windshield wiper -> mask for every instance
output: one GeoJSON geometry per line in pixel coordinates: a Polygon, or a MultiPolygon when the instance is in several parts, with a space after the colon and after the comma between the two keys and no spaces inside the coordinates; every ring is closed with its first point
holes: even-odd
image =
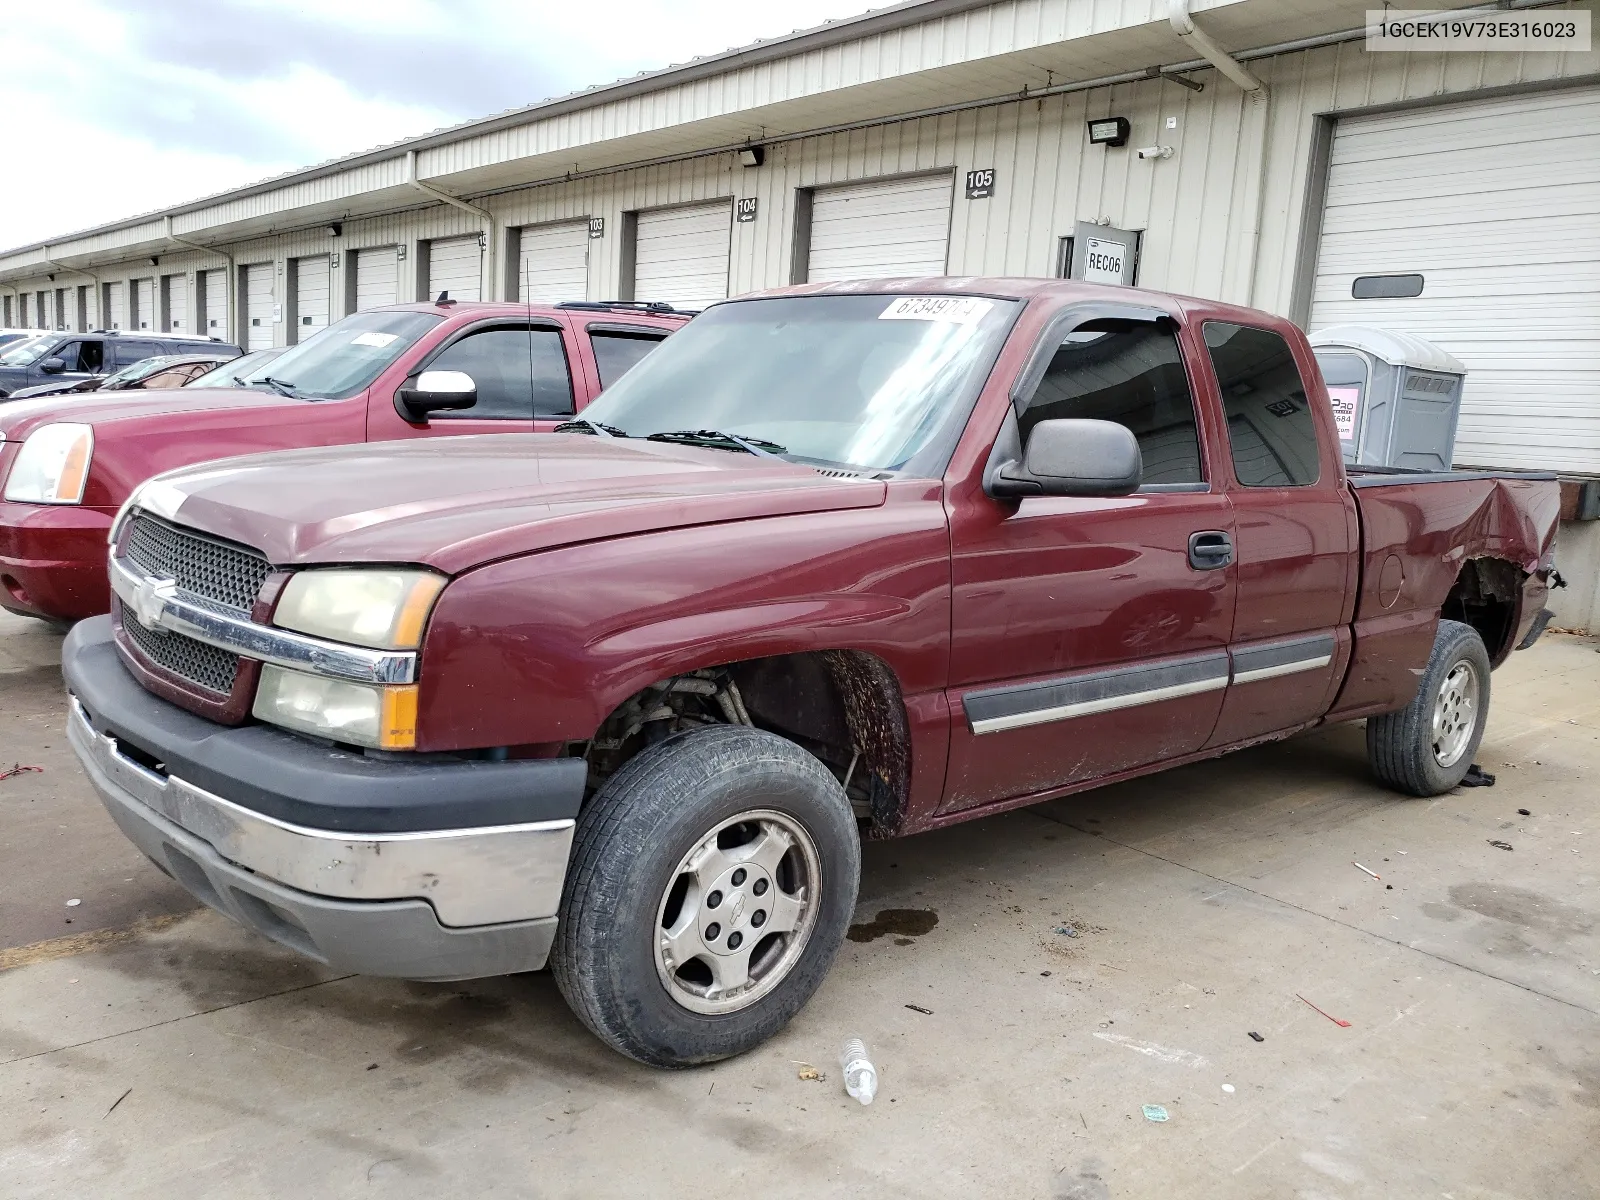
{"type": "Polygon", "coordinates": [[[750,438],[715,430],[682,430],[653,433],[645,439],[681,444],[741,449],[753,455],[785,461],[780,455],[787,453],[786,447],[762,438],[750,438]]]}
{"type": "Polygon", "coordinates": [[[298,390],[293,386],[284,381],[265,375],[257,378],[254,382],[260,382],[266,384],[281,395],[292,398],[302,398],[298,390]]]}
{"type": "Polygon", "coordinates": [[[552,432],[588,432],[605,438],[620,437],[626,438],[631,436],[622,429],[580,417],[558,424],[552,432]]]}

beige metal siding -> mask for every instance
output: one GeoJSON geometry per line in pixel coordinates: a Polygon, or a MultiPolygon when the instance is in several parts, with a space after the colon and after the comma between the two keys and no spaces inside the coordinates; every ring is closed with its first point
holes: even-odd
{"type": "Polygon", "coordinates": [[[297,341],[303,340],[328,325],[330,309],[330,261],[327,254],[294,259],[296,290],[295,336],[297,341]]]}
{"type": "Polygon", "coordinates": [[[697,308],[728,296],[732,206],[727,200],[720,200],[713,203],[639,213],[637,217],[634,268],[634,298],[643,301],[661,301],[680,307],[697,308]]]}
{"type": "Polygon", "coordinates": [[[476,301],[481,298],[483,251],[476,234],[465,237],[431,241],[428,248],[428,299],[432,299],[447,291],[451,299],[463,301],[476,301]]]}
{"type": "Polygon", "coordinates": [[[1458,463],[1600,472],[1600,87],[1430,108],[1340,122],[1333,143],[1311,325],[1371,324],[1429,338],[1468,366],[1456,451],[1458,463]],[[1359,275],[1422,274],[1423,293],[1411,298],[1353,299],[1352,284],[1359,275]]]}
{"type": "Polygon", "coordinates": [[[555,302],[587,299],[589,235],[586,220],[528,227],[521,230],[518,260],[517,297],[526,302],[555,302]]]}
{"type": "Polygon", "coordinates": [[[245,316],[246,322],[246,351],[270,348],[275,344],[273,314],[274,299],[272,262],[246,265],[244,269],[245,316]]]}
{"type": "Polygon", "coordinates": [[[355,253],[355,305],[358,312],[395,303],[397,298],[398,264],[395,247],[387,246],[360,250],[355,253]]]}

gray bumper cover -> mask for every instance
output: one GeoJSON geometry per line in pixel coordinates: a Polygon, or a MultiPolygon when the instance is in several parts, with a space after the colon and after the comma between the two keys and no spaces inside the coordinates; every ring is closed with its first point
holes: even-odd
{"type": "Polygon", "coordinates": [[[96,732],[80,705],[73,699],[68,737],[89,778],[116,823],[151,859],[200,900],[266,936],[337,970],[423,980],[465,979],[538,969],[545,964],[552,940],[573,829],[572,820],[434,832],[364,834],[306,829],[255,813],[175,777],[150,770],[120,753],[116,738],[96,732]]]}

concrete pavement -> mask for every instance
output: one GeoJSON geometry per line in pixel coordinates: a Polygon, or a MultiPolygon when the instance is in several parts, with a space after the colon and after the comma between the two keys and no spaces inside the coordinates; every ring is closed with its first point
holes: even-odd
{"type": "Polygon", "coordinates": [[[1591,774],[1600,764],[1600,642],[1554,634],[1496,674],[1489,734],[1478,759],[1499,783],[1424,802],[1386,794],[1366,776],[1361,727],[1346,727],[903,842],[868,845],[857,932],[817,997],[781,1037],[740,1060],[673,1075],[640,1068],[599,1046],[566,1011],[547,974],[442,986],[333,976],[195,906],[124,843],[68,760],[49,633],[0,622],[0,757],[45,765],[45,773],[1,781],[0,969],[0,1192],[7,1196],[686,1196],[1329,1197],[1574,1198],[1600,1195],[1600,826],[1591,774]],[[847,1036],[863,1036],[882,1075],[878,1102],[864,1110],[844,1095],[834,1055],[847,1036]],[[802,1081],[800,1063],[816,1064],[827,1080],[802,1081]],[[1146,1120],[1145,1105],[1163,1105],[1168,1122],[1146,1120]]]}

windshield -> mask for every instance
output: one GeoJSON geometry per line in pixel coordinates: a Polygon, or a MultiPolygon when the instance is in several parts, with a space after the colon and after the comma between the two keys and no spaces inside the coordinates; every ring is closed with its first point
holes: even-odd
{"type": "Polygon", "coordinates": [[[47,351],[57,344],[56,335],[36,335],[13,345],[0,356],[0,365],[13,366],[27,366],[44,357],[47,351]]]}
{"type": "Polygon", "coordinates": [[[254,352],[231,360],[199,376],[184,386],[191,387],[242,387],[271,372],[269,365],[286,351],[282,347],[254,352]]]}
{"type": "Polygon", "coordinates": [[[158,356],[144,359],[121,369],[103,379],[100,385],[102,389],[117,390],[121,385],[138,380],[161,370],[178,356],[158,356]]]}
{"type": "Polygon", "coordinates": [[[1013,301],[969,296],[895,296],[879,294],[787,297],[725,303],[711,308],[666,341],[583,411],[583,419],[634,437],[681,431],[715,431],[759,443],[789,459],[870,472],[920,469],[957,435],[1006,335],[1019,304],[1013,301]]]}
{"type": "Polygon", "coordinates": [[[435,314],[406,311],[382,310],[356,314],[322,330],[300,344],[284,351],[259,378],[251,380],[252,386],[268,387],[300,398],[325,399],[348,397],[371,384],[381,372],[443,318],[435,314]]]}

